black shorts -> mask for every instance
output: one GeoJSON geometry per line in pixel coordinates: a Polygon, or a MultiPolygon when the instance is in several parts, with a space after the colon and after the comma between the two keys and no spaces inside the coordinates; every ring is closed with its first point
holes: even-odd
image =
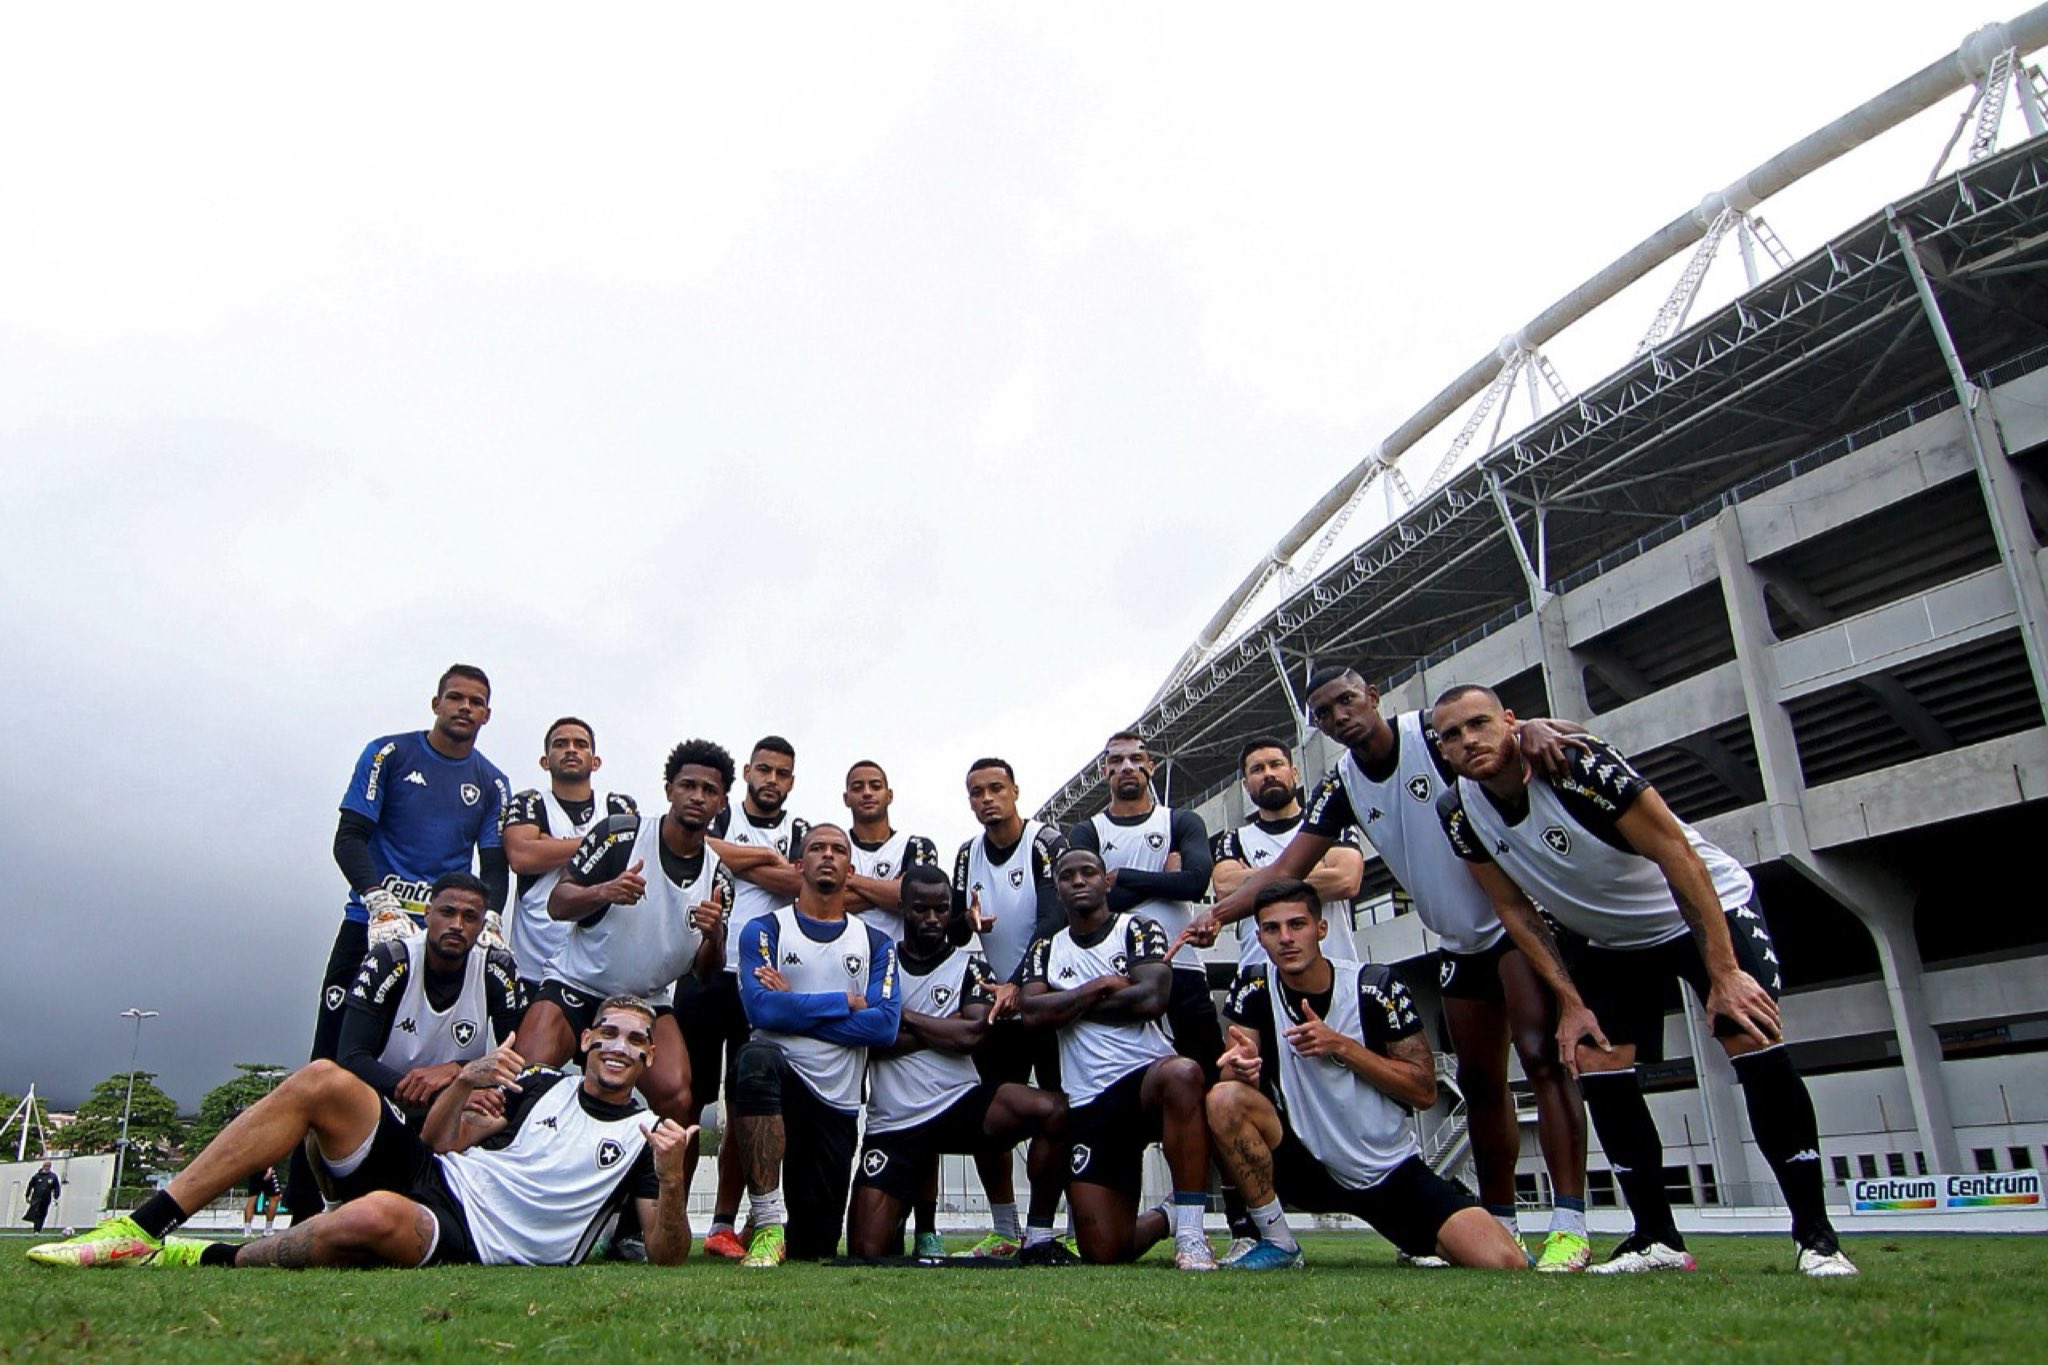
{"type": "MultiPolygon", "coordinates": [[[[401,1110],[388,1098],[380,1097],[379,1116],[368,1153],[360,1165],[346,1175],[326,1174],[334,1198],[338,1203],[379,1191],[405,1192],[415,1183],[423,1169],[433,1165],[432,1154],[413,1129],[401,1110]]],[[[322,1153],[322,1164],[348,1158],[352,1153],[322,1153]]]]}
{"type": "Polygon", "coordinates": [[[1283,1140],[1273,1154],[1274,1187],[1280,1199],[1288,1206],[1310,1213],[1344,1213],[1364,1219],[1383,1237],[1411,1256],[1436,1255],[1439,1231],[1453,1215],[1478,1205],[1468,1191],[1431,1171],[1419,1156],[1411,1155],[1370,1188],[1354,1189],[1338,1183],[1283,1122],[1283,1140]]]}
{"type": "MultiPolygon", "coordinates": [[[[1704,1005],[1711,988],[1705,964],[1694,935],[1690,933],[1649,948],[1619,949],[1603,947],[1572,935],[1559,941],[1567,966],[1580,994],[1612,1044],[1636,1046],[1638,1062],[1663,1061],[1664,1019],[1673,980],[1687,982],[1704,1005]]],[[[1724,913],[1738,966],[1761,983],[1774,1000],[1780,998],[1782,980],[1767,928],[1759,909],[1753,904],[1724,913]]],[[[1712,1022],[1715,1037],[1740,1036],[1741,1026],[1718,1015],[1712,1022]]]]}
{"type": "Polygon", "coordinates": [[[683,1034],[690,1065],[692,1104],[699,1110],[719,1100],[722,1085],[728,1088],[739,1048],[750,1035],[735,972],[720,971],[711,983],[702,983],[693,975],[686,975],[677,982],[674,1011],[683,1034]]]}
{"type": "Polygon", "coordinates": [[[781,1186],[785,1200],[788,1256],[794,1259],[822,1259],[837,1254],[845,1219],[858,1131],[858,1114],[829,1106],[814,1093],[779,1047],[762,1040],[744,1045],[751,1058],[757,1048],[775,1079],[775,1109],[762,1104],[761,1114],[779,1113],[783,1121],[785,1140],[781,1186]]]}
{"type": "Polygon", "coordinates": [[[998,1148],[986,1132],[984,1124],[998,1087],[984,1082],[964,1094],[942,1112],[916,1126],[866,1135],[855,1178],[855,1186],[871,1186],[907,1204],[915,1199],[931,1159],[940,1154],[971,1154],[998,1148]]]}
{"type": "Polygon", "coordinates": [[[1031,1084],[1034,1072],[1038,1089],[1060,1090],[1059,1056],[1056,1030],[1028,1028],[1013,1020],[1005,1020],[992,1027],[981,1046],[974,1052],[974,1060],[983,1081],[991,1087],[1006,1083],[1031,1084]]]}
{"type": "MultiPolygon", "coordinates": [[[[607,996],[589,992],[569,985],[557,979],[550,978],[544,981],[531,998],[535,1002],[546,999],[561,1011],[577,1041],[572,1047],[572,1055],[578,1055],[581,1034],[594,1024],[597,1010],[607,996]]],[[[676,1013],[671,1004],[652,1005],[657,1018],[676,1013]]]]}
{"type": "Polygon", "coordinates": [[[429,1160],[414,1183],[406,1192],[412,1200],[428,1210],[438,1225],[438,1234],[433,1248],[422,1266],[480,1264],[480,1258],[467,1225],[466,1212],[458,1196],[447,1186],[439,1162],[429,1160]]]}
{"type": "Polygon", "coordinates": [[[260,1201],[276,1199],[280,1193],[279,1182],[274,1174],[257,1173],[251,1176],[246,1184],[246,1197],[259,1200],[259,1208],[263,1206],[260,1201]]]}
{"type": "Polygon", "coordinates": [[[1496,1004],[1506,1004],[1498,965],[1506,955],[1516,950],[1512,939],[1504,933],[1493,946],[1475,953],[1463,954],[1442,950],[1439,971],[1439,987],[1442,998],[1472,1000],[1496,1004]]]}
{"type": "Polygon", "coordinates": [[[1177,1053],[1196,1062],[1202,1069],[1205,1085],[1214,1085],[1218,1078],[1218,1060],[1225,1047],[1223,1031],[1205,972],[1176,967],[1171,970],[1171,984],[1166,1020],[1177,1053]]]}
{"type": "Polygon", "coordinates": [[[1161,1135],[1160,1115],[1146,1112],[1141,1097],[1141,1089],[1155,1062],[1142,1066],[1123,1077],[1086,1104],[1069,1109],[1067,1124],[1070,1176],[1072,1181],[1106,1186],[1136,1198],[1141,1189],[1143,1150],[1161,1135]]]}

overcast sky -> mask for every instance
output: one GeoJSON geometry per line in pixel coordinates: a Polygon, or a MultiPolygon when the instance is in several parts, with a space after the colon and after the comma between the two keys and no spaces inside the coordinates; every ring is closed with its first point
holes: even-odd
{"type": "MultiPolygon", "coordinates": [[[[1810,6],[1742,2],[1674,10],[1645,5],[1266,8],[1173,5],[549,7],[13,6],[0,30],[0,469],[9,545],[0,670],[14,750],[0,777],[0,1086],[70,1103],[129,1058],[128,1005],[155,1009],[141,1059],[188,1108],[238,1060],[300,1061],[345,887],[329,856],[338,797],[365,740],[426,724],[435,676],[454,659],[489,669],[497,706],[479,748],[528,786],[547,721],[569,711],[595,721],[606,783],[654,802],[666,748],[696,734],[744,749],[771,729],[797,744],[796,813],[833,818],[847,763],[874,756],[894,777],[898,823],[952,848],[972,831],[960,780],[972,756],[1008,755],[1033,806],[1136,714],[1215,605],[1308,504],[1430,395],[1530,316],[1700,197],[1947,50],[1996,13],[1925,3],[1810,6]]],[[[1925,179],[1961,98],[1763,210],[1799,253],[1925,179]]],[[[1625,359],[1678,266],[1554,352],[1567,380],[1585,386],[1625,359]]]]}

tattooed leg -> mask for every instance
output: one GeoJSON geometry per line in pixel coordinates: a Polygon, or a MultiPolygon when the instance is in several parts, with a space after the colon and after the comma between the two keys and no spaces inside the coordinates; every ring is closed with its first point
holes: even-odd
{"type": "Polygon", "coordinates": [[[1281,1140],[1280,1120],[1271,1103],[1253,1087],[1228,1080],[1211,1089],[1206,1100],[1209,1127],[1214,1137],[1215,1155],[1249,1206],[1263,1206],[1273,1198],[1272,1150],[1281,1140]]]}

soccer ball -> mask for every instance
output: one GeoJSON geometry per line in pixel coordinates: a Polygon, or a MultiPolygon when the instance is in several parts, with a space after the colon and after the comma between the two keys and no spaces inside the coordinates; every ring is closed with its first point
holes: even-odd
{"type": "Polygon", "coordinates": [[[62,1230],[63,1237],[70,1238],[76,1236],[76,1231],[72,1226],[66,1225],[62,1230]]]}

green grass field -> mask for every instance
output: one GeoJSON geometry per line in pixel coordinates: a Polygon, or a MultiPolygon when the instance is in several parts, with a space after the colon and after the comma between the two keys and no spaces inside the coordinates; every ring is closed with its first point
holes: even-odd
{"type": "Polygon", "coordinates": [[[860,1269],[792,1265],[767,1273],[698,1260],[678,1269],[612,1265],[558,1270],[451,1268],[416,1272],[52,1271],[21,1259],[27,1238],[0,1238],[0,1358],[338,1360],[373,1352],[400,1359],[515,1357],[877,1357],[901,1360],[1270,1359],[1390,1360],[1553,1359],[2042,1359],[2048,1239],[2009,1236],[1853,1238],[1845,1245],[1866,1273],[1851,1282],[1811,1282],[1793,1272],[1789,1242],[1774,1238],[1691,1238],[1700,1272],[1614,1279],[1399,1270],[1386,1243],[1365,1234],[1304,1237],[1312,1266],[1296,1273],[1181,1275],[1156,1253],[1133,1268],[1044,1270],[860,1269]]]}

